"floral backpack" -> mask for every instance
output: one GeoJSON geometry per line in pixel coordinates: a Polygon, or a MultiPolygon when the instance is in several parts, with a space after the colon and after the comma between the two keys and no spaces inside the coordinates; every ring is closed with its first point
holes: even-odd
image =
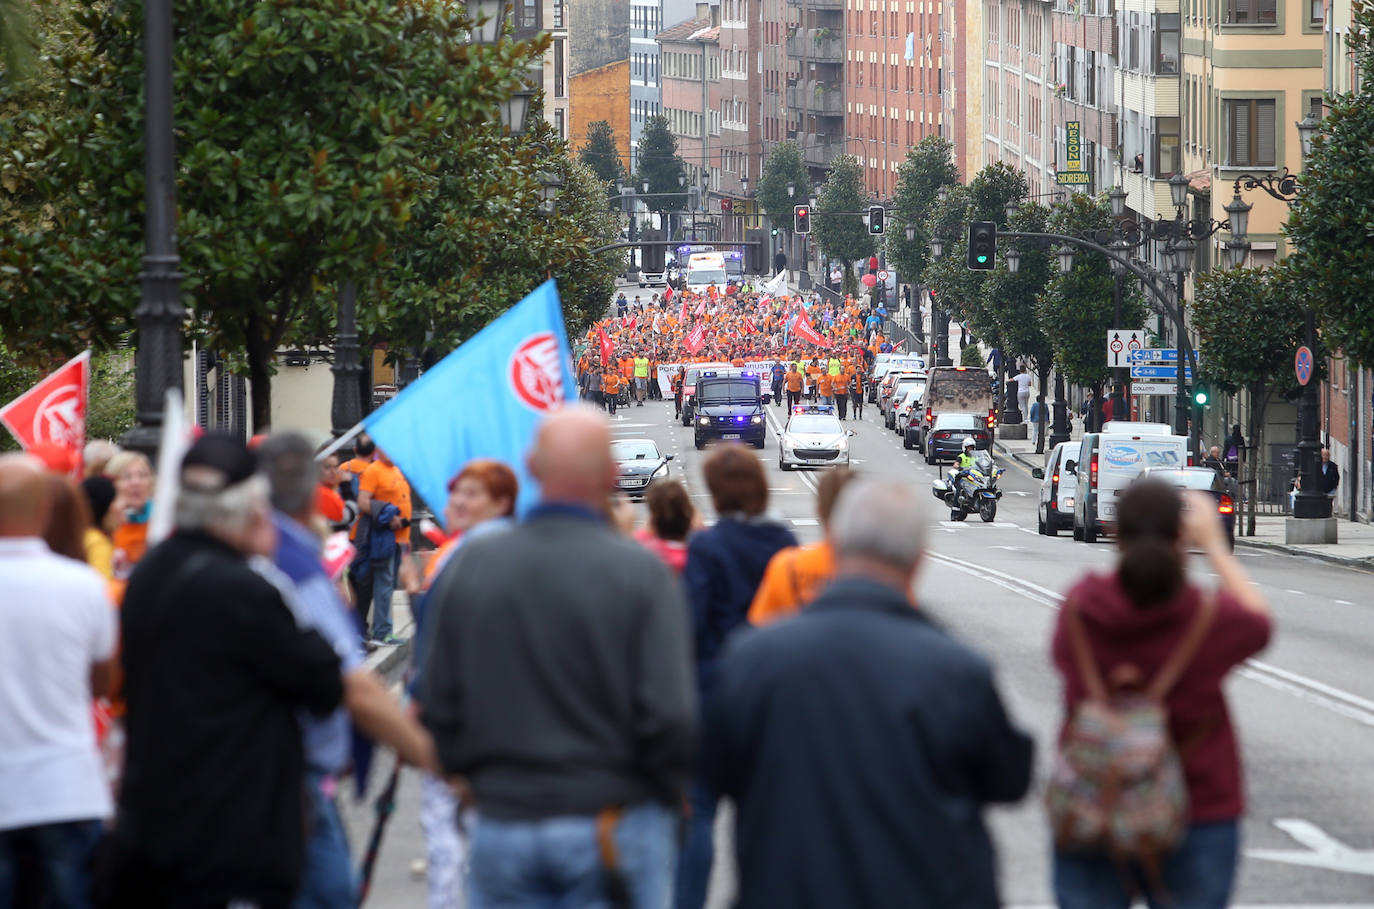
{"type": "Polygon", "coordinates": [[[1136,666],[1119,666],[1106,681],[1094,660],[1078,609],[1072,602],[1065,604],[1065,625],[1072,653],[1088,693],[1070,718],[1061,741],[1045,797],[1055,843],[1064,852],[1106,854],[1118,860],[1138,862],[1148,870],[1158,870],[1162,859],[1181,839],[1188,823],[1189,806],[1181,759],[1212,727],[1201,729],[1182,745],[1171,741],[1165,699],[1197,653],[1216,615],[1216,596],[1207,593],[1197,615],[1172,654],[1147,686],[1136,666]]]}

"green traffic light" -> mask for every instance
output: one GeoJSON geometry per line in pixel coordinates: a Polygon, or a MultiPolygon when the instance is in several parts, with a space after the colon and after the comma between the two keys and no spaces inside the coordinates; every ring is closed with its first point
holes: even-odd
{"type": "Polygon", "coordinates": [[[984,263],[988,261],[988,257],[985,255],[977,255],[976,260],[980,263],[984,263]]]}
{"type": "Polygon", "coordinates": [[[1195,391],[1194,397],[1195,403],[1200,406],[1205,405],[1208,401],[1208,395],[1206,391],[1202,390],[1195,391]]]}

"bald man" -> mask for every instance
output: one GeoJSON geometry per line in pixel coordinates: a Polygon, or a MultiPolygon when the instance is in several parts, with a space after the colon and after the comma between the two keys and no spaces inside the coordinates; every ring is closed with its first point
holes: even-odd
{"type": "MultiPolygon", "coordinates": [[[[18,722],[0,722],[0,857],[0,889],[12,886],[19,854],[26,853],[42,878],[40,885],[55,906],[89,906],[91,860],[112,807],[91,719],[91,700],[108,692],[116,639],[116,620],[102,576],[84,563],[53,554],[41,539],[50,508],[41,464],[24,455],[0,455],[0,619],[6,632],[0,636],[0,717],[17,718],[18,722]]],[[[0,892],[0,904],[8,905],[9,892],[0,892]]]]}
{"type": "Polygon", "coordinates": [[[472,905],[604,905],[607,888],[638,909],[667,909],[675,861],[676,810],[694,754],[697,720],[686,622],[687,610],[680,587],[661,560],[608,525],[606,515],[617,479],[606,418],[590,408],[572,406],[545,420],[527,461],[541,488],[541,501],[519,526],[468,542],[445,566],[430,592],[434,616],[419,699],[446,774],[468,780],[480,814],[470,852],[472,905]],[[616,856],[615,869],[603,867],[604,845],[616,856]]]}

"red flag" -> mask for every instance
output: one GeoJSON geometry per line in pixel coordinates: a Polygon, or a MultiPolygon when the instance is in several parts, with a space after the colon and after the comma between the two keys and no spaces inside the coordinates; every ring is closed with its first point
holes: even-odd
{"type": "Polygon", "coordinates": [[[614,352],[614,346],[604,327],[598,328],[602,359],[604,363],[608,363],[612,359],[614,352]]]}
{"type": "Polygon", "coordinates": [[[674,289],[672,286],[668,286],[665,291],[663,299],[670,302],[673,297],[674,293],[674,289]]]}
{"type": "Polygon", "coordinates": [[[814,329],[805,314],[798,314],[791,326],[791,331],[803,340],[815,345],[829,347],[830,343],[814,329]]]}
{"type": "Polygon", "coordinates": [[[637,315],[624,322],[623,325],[624,330],[629,331],[633,331],[637,326],[637,315]]]}
{"type": "Polygon", "coordinates": [[[745,320],[743,324],[745,332],[748,334],[754,334],[757,330],[752,320],[745,320]]]}
{"type": "Polygon", "coordinates": [[[679,321],[682,322],[686,321],[688,314],[687,299],[686,295],[682,295],[681,304],[679,317],[679,321]]]}
{"type": "Polygon", "coordinates": [[[85,441],[85,426],[89,381],[90,352],[86,351],[66,363],[29,390],[0,409],[0,420],[27,451],[45,443],[62,448],[71,454],[72,463],[80,465],[85,441]]]}
{"type": "Polygon", "coordinates": [[[707,298],[703,298],[695,311],[695,315],[700,316],[704,315],[707,310],[707,306],[708,302],[707,298]]]}
{"type": "Polygon", "coordinates": [[[698,324],[688,333],[683,342],[684,348],[694,355],[700,351],[704,346],[705,342],[705,326],[702,324],[698,324]]]}

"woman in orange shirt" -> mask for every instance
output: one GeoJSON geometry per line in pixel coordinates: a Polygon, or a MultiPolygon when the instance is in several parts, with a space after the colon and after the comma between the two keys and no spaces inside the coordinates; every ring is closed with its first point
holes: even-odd
{"type": "Polygon", "coordinates": [[[829,538],[829,521],[839,494],[855,475],[850,469],[839,467],[827,471],[820,481],[817,490],[817,514],[825,537],[819,542],[803,546],[786,548],[776,553],[770,561],[750,607],[748,619],[752,625],[761,626],[793,614],[815,598],[833,578],[835,571],[834,550],[829,538]]]}

